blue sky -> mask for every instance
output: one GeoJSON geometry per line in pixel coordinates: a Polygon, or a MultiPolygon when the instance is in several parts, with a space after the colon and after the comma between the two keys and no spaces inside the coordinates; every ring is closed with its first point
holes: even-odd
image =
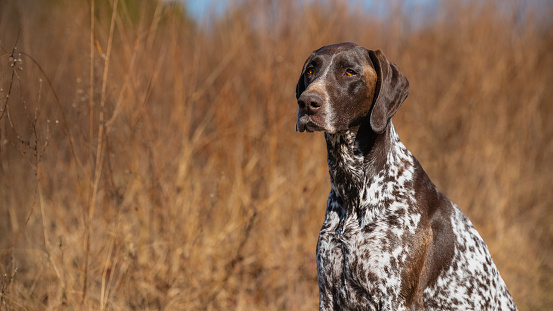
{"type": "Polygon", "coordinates": [[[211,9],[215,9],[218,13],[222,13],[228,6],[229,2],[228,0],[184,0],[186,6],[192,17],[196,19],[201,19],[209,13],[211,9]]]}
{"type": "MultiPolygon", "coordinates": [[[[201,20],[213,11],[219,14],[223,13],[234,0],[179,0],[184,2],[191,16],[197,20],[201,20]]],[[[505,4],[505,9],[512,10],[516,12],[522,12],[529,6],[537,9],[536,14],[540,15],[540,8],[544,8],[550,6],[552,0],[516,0],[512,1],[500,1],[495,3],[505,4]]],[[[410,11],[415,8],[419,12],[434,12],[440,0],[392,0],[397,3],[403,3],[404,8],[410,11]]],[[[349,2],[353,7],[357,7],[361,6],[374,14],[375,7],[377,10],[376,14],[383,13],[378,11],[388,1],[384,0],[343,0],[349,2]]],[[[302,0],[309,2],[326,1],[324,0],[302,0]]],[[[475,3],[484,3],[486,0],[476,0],[475,3]]],[[[548,10],[542,10],[541,15],[547,14],[548,10]]],[[[460,1],[470,1],[468,0],[457,0],[460,1]]]]}
{"type": "MultiPolygon", "coordinates": [[[[194,19],[201,20],[213,11],[219,14],[223,13],[228,8],[229,4],[237,0],[179,0],[186,3],[187,10],[194,19]]],[[[343,0],[350,3],[354,7],[361,7],[373,13],[376,7],[377,13],[375,14],[379,14],[378,10],[380,10],[385,7],[386,0],[343,0]]],[[[417,7],[423,9],[426,11],[433,9],[439,0],[392,0],[401,3],[402,1],[406,9],[417,7]]],[[[311,2],[322,2],[326,0],[300,0],[298,1],[311,2]]]]}

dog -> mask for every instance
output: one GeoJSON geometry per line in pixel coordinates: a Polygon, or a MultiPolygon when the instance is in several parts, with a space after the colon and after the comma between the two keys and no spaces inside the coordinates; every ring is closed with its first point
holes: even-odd
{"type": "Polygon", "coordinates": [[[486,245],[468,218],[431,181],[417,160],[400,141],[391,120],[409,93],[409,82],[397,66],[386,58],[380,50],[368,50],[351,42],[325,46],[314,51],[305,62],[296,89],[298,108],[296,130],[300,132],[323,131],[326,140],[331,189],[328,199],[325,219],[319,234],[316,257],[319,289],[319,310],[516,310],[516,306],[493,261],[486,245]]]}

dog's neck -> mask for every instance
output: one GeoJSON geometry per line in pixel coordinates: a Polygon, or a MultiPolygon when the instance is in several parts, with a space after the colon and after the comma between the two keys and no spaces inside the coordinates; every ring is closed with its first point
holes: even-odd
{"type": "Polygon", "coordinates": [[[412,164],[411,155],[400,141],[391,122],[390,122],[383,133],[379,134],[373,132],[368,124],[337,134],[325,134],[327,145],[329,173],[331,178],[332,190],[339,204],[339,213],[344,217],[356,216],[360,218],[366,218],[368,209],[377,209],[385,199],[385,189],[381,189],[384,183],[390,182],[395,183],[398,172],[391,172],[392,168],[405,167],[412,164]]]}

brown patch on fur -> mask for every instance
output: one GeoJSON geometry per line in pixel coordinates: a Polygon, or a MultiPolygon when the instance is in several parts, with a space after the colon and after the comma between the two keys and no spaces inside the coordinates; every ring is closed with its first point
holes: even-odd
{"type": "Polygon", "coordinates": [[[452,226],[450,220],[452,210],[448,209],[449,203],[447,198],[440,192],[436,188],[422,168],[419,163],[415,159],[416,173],[416,178],[414,183],[417,202],[424,207],[422,216],[429,222],[431,230],[431,234],[426,256],[426,260],[421,278],[421,287],[425,288],[434,284],[437,280],[439,275],[450,266],[453,259],[455,238],[452,231],[452,226]]]}
{"type": "Polygon", "coordinates": [[[402,274],[401,292],[403,297],[405,297],[407,304],[412,306],[423,307],[423,293],[424,287],[421,287],[420,281],[422,275],[426,269],[425,260],[429,245],[431,244],[432,238],[432,232],[428,227],[428,220],[426,219],[420,222],[415,236],[411,242],[410,248],[414,249],[415,251],[410,257],[412,258],[410,262],[411,264],[406,268],[402,274]]]}
{"type": "Polygon", "coordinates": [[[377,82],[378,78],[377,73],[374,68],[372,64],[368,64],[364,66],[363,67],[363,74],[368,90],[367,98],[371,104],[371,106],[374,100],[374,99],[377,82]]]}

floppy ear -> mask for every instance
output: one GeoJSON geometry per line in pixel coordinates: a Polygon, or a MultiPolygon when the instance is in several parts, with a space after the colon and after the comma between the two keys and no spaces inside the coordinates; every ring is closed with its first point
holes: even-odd
{"type": "Polygon", "coordinates": [[[299,99],[300,96],[306,88],[304,76],[305,71],[307,66],[310,62],[314,54],[315,53],[312,53],[305,62],[303,66],[302,71],[297,84],[296,89],[296,99],[299,99]]]}
{"type": "Polygon", "coordinates": [[[299,98],[301,94],[305,89],[306,88],[305,86],[303,72],[301,74],[296,87],[296,99],[300,99],[299,98]]]}
{"type": "Polygon", "coordinates": [[[399,108],[408,95],[409,91],[409,83],[407,79],[396,65],[388,60],[380,50],[373,51],[369,50],[369,55],[377,74],[377,82],[372,106],[370,116],[370,124],[373,131],[377,133],[383,133],[389,121],[399,108]]]}

